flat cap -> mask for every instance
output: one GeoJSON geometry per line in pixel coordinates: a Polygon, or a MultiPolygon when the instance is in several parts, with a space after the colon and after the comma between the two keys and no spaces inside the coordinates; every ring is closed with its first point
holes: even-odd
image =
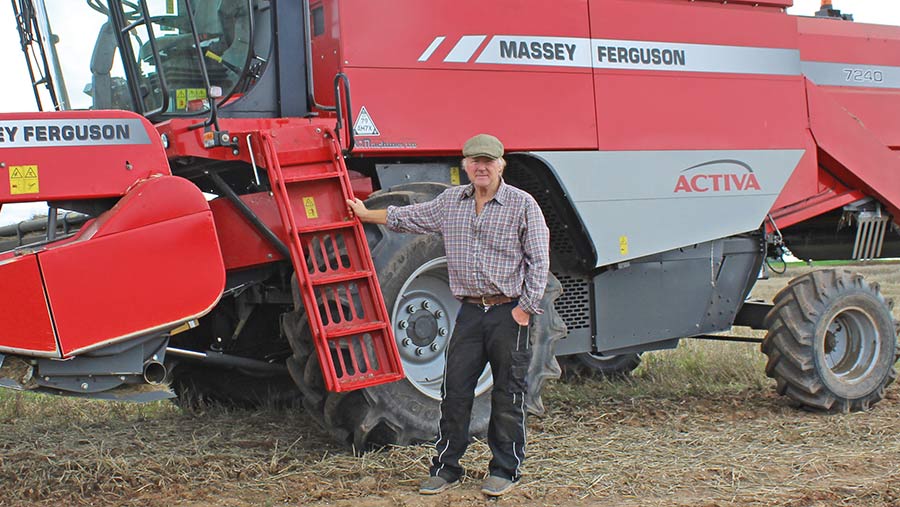
{"type": "Polygon", "coordinates": [[[493,136],[488,134],[478,134],[467,140],[463,147],[463,155],[466,157],[486,157],[492,159],[496,159],[502,157],[504,153],[504,148],[500,140],[493,136]]]}

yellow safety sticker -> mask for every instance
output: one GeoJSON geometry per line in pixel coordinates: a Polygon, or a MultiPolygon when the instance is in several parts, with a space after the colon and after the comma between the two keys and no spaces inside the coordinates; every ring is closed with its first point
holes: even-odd
{"type": "Polygon", "coordinates": [[[175,5],[175,0],[166,0],[166,14],[168,14],[172,15],[176,14],[175,5]]]}
{"type": "Polygon", "coordinates": [[[23,166],[9,166],[10,195],[35,194],[39,193],[39,174],[37,165],[27,165],[23,166]]]}
{"type": "Polygon", "coordinates": [[[628,237],[626,236],[620,236],[619,241],[619,250],[621,255],[627,255],[629,250],[628,241],[628,237]]]}
{"type": "Polygon", "coordinates": [[[206,99],[207,95],[206,90],[202,88],[187,88],[187,97],[188,101],[206,99]]]}
{"type": "Polygon", "coordinates": [[[460,183],[460,174],[459,172],[460,168],[456,166],[450,168],[450,178],[451,184],[455,185],[459,185],[460,183]]]}
{"type": "Polygon", "coordinates": [[[176,89],[176,109],[187,109],[188,105],[188,102],[195,100],[201,100],[207,98],[206,90],[202,88],[188,88],[184,89],[176,89]]]}
{"type": "Polygon", "coordinates": [[[303,202],[306,213],[307,219],[313,219],[318,218],[317,208],[315,201],[313,197],[304,197],[303,202]]]}

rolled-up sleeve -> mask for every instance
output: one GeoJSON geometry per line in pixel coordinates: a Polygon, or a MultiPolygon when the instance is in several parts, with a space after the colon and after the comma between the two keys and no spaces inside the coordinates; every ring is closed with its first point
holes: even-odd
{"type": "Polygon", "coordinates": [[[447,191],[445,191],[432,200],[420,203],[404,206],[387,206],[387,227],[391,230],[397,232],[424,234],[440,233],[446,213],[447,191]]]}
{"type": "Polygon", "coordinates": [[[520,229],[520,235],[522,243],[525,263],[524,286],[523,291],[519,299],[519,306],[528,313],[535,314],[541,314],[542,310],[540,306],[547,282],[550,264],[549,251],[549,230],[538,205],[533,199],[529,199],[525,212],[525,219],[520,229]]]}

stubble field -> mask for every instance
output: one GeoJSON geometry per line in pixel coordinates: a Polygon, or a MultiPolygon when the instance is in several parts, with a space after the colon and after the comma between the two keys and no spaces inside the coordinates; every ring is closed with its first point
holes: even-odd
{"type": "MultiPolygon", "coordinates": [[[[685,340],[677,350],[648,353],[631,380],[614,382],[583,378],[551,383],[545,391],[546,417],[529,419],[529,457],[520,486],[498,502],[506,505],[741,506],[900,506],[900,387],[890,386],[886,399],[867,413],[828,415],[799,411],[774,393],[774,383],[764,376],[764,359],[758,345],[685,340]]],[[[293,505],[363,507],[481,505],[486,503],[478,488],[490,454],[485,443],[474,443],[463,464],[470,470],[461,487],[435,498],[418,496],[415,488],[426,472],[431,449],[427,446],[388,449],[356,457],[348,449],[332,444],[301,409],[237,411],[213,407],[188,413],[167,402],[143,405],[88,401],[0,391],[0,505],[186,505],[190,506],[293,505]]],[[[900,301],[900,264],[878,264],[850,267],[879,282],[885,294],[900,301]]],[[[753,296],[769,299],[791,278],[807,268],[791,268],[786,275],[758,283],[753,296]]]]}

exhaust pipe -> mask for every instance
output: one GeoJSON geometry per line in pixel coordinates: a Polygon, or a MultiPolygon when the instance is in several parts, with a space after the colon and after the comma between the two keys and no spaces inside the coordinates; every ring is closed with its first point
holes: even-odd
{"type": "Polygon", "coordinates": [[[167,369],[165,365],[158,361],[152,360],[145,363],[143,369],[143,378],[148,384],[155,385],[162,384],[166,378],[167,374],[167,369]]]}

